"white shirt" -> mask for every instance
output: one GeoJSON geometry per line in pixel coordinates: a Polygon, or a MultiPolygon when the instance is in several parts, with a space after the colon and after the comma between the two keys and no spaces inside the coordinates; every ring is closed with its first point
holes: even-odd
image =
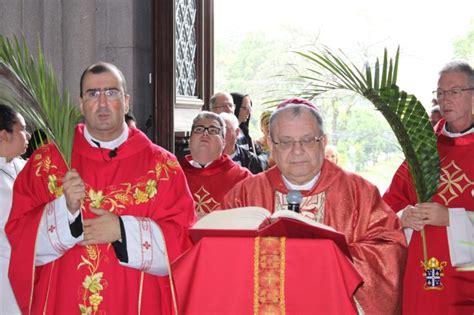
{"type": "Polygon", "coordinates": [[[0,157],[0,315],[21,314],[20,310],[16,302],[8,277],[8,270],[11,250],[10,245],[5,233],[5,225],[8,219],[10,213],[12,201],[13,185],[14,181],[19,173],[26,163],[24,160],[17,158],[11,159],[13,160],[7,163],[5,157],[0,157]]]}

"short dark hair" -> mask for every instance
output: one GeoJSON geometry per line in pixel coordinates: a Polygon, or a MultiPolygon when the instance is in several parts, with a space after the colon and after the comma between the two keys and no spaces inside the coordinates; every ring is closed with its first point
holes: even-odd
{"type": "Polygon", "coordinates": [[[0,104],[0,130],[5,130],[10,133],[13,132],[14,125],[18,122],[18,113],[9,106],[2,104],[0,104]]]}
{"type": "Polygon", "coordinates": [[[205,119],[212,120],[216,121],[221,129],[221,136],[224,140],[226,131],[225,126],[225,122],[223,118],[219,115],[215,113],[207,111],[202,111],[197,114],[197,115],[193,120],[191,130],[191,132],[198,121],[201,120],[205,119]]]}
{"type": "Polygon", "coordinates": [[[123,74],[118,68],[118,67],[110,63],[104,62],[99,62],[89,66],[89,67],[85,69],[81,76],[80,81],[80,97],[84,96],[83,95],[83,83],[85,76],[89,73],[98,74],[106,72],[107,72],[117,73],[120,78],[125,95],[127,90],[126,86],[126,82],[125,78],[123,74]]]}
{"type": "Polygon", "coordinates": [[[128,123],[129,121],[133,121],[136,122],[136,120],[133,114],[129,112],[127,113],[125,113],[125,122],[128,123]]]}

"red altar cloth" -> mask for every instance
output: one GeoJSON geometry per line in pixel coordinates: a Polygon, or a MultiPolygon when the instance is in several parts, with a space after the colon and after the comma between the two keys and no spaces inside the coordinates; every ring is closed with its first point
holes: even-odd
{"type": "MultiPolygon", "coordinates": [[[[172,265],[172,270],[180,314],[255,314],[255,287],[255,266],[256,238],[246,238],[206,237],[175,261],[172,265]]],[[[279,310],[273,314],[357,314],[352,297],[353,293],[363,280],[349,260],[332,241],[317,239],[284,239],[282,260],[284,274],[275,286],[282,284],[281,294],[283,311],[279,310]]]]}

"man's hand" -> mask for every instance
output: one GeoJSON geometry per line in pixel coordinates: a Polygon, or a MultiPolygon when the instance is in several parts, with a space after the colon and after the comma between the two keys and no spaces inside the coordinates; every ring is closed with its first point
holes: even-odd
{"type": "Polygon", "coordinates": [[[408,206],[405,208],[401,218],[402,226],[412,228],[418,231],[422,229],[425,225],[440,226],[449,226],[449,213],[448,208],[438,203],[432,202],[426,202],[428,203],[423,203],[412,206],[408,206]]]}
{"type": "Polygon", "coordinates": [[[90,211],[97,215],[98,217],[92,219],[88,219],[84,220],[83,225],[84,238],[80,245],[86,246],[84,245],[102,244],[111,243],[122,238],[121,237],[120,222],[118,216],[108,211],[101,209],[90,208],[90,211]]]}
{"type": "Polygon", "coordinates": [[[428,225],[441,226],[449,226],[449,209],[444,206],[438,203],[434,202],[425,202],[427,203],[422,203],[416,206],[420,209],[420,212],[424,213],[425,217],[424,223],[428,225]]]}
{"type": "Polygon", "coordinates": [[[85,187],[84,183],[82,179],[76,170],[72,169],[65,174],[63,181],[63,188],[67,207],[70,213],[73,214],[80,209],[82,200],[85,196],[85,187]]]}
{"type": "Polygon", "coordinates": [[[424,211],[422,214],[420,211],[416,206],[412,206],[410,205],[405,208],[401,217],[402,227],[407,228],[411,228],[417,231],[421,230],[424,227],[425,223],[425,216],[424,211]]]}

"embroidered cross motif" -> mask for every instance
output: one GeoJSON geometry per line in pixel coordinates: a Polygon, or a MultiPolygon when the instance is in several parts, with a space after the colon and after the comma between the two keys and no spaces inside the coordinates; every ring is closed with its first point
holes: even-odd
{"type": "Polygon", "coordinates": [[[147,250],[151,247],[151,244],[146,241],[141,245],[147,250]]]}
{"type": "Polygon", "coordinates": [[[53,233],[56,228],[54,225],[51,225],[48,229],[49,232],[52,233],[53,233]]]}
{"type": "Polygon", "coordinates": [[[443,168],[442,167],[439,189],[440,190],[439,195],[442,198],[446,205],[449,205],[449,202],[454,199],[461,195],[464,191],[466,189],[474,184],[466,175],[462,169],[456,165],[454,161],[451,161],[451,163],[443,168]]]}
{"type": "Polygon", "coordinates": [[[196,212],[209,213],[213,211],[218,207],[220,206],[220,203],[216,201],[204,187],[205,186],[201,186],[198,191],[194,194],[195,206],[196,212]]]}

